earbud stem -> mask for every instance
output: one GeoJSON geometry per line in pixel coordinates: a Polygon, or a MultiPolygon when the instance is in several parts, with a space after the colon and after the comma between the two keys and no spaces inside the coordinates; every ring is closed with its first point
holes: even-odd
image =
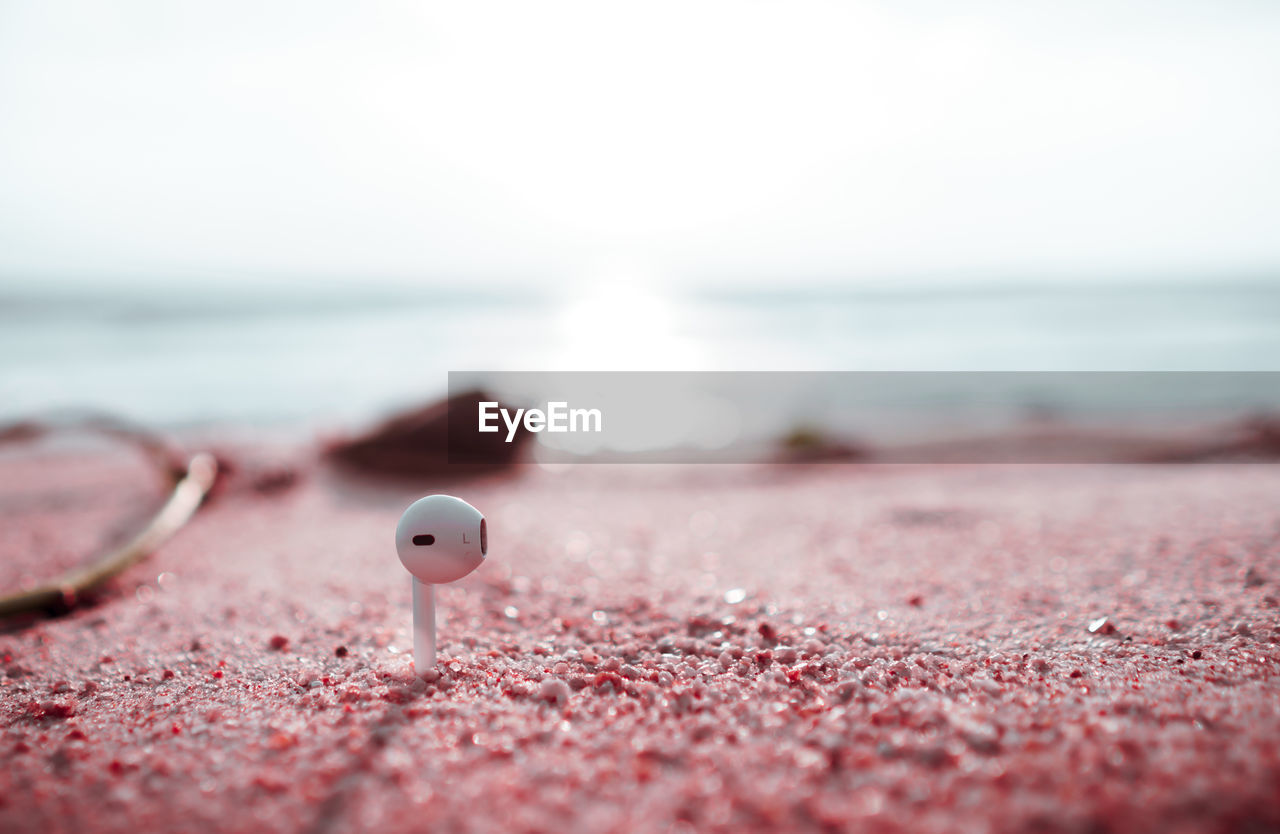
{"type": "Polygon", "coordinates": [[[436,629],[435,606],[435,586],[412,577],[414,659],[415,673],[421,676],[436,666],[436,629]]]}

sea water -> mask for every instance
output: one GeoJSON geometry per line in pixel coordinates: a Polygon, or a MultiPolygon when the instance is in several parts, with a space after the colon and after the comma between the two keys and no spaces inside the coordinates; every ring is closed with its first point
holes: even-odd
{"type": "Polygon", "coordinates": [[[444,395],[449,371],[521,370],[912,371],[1280,371],[1280,283],[1205,283],[1187,285],[946,287],[938,289],[680,290],[625,287],[590,287],[570,292],[434,289],[324,289],[192,291],[144,289],[0,289],[0,420],[69,409],[94,409],[168,427],[244,424],[317,427],[354,425],[444,395]]]}

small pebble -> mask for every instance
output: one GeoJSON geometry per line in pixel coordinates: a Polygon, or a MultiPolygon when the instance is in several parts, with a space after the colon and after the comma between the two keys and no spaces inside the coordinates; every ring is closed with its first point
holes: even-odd
{"type": "Polygon", "coordinates": [[[1087,626],[1089,633],[1107,635],[1115,634],[1117,631],[1116,627],[1104,616],[1091,621],[1087,626]]]}
{"type": "Polygon", "coordinates": [[[548,678],[543,680],[539,688],[539,698],[562,707],[567,703],[571,695],[571,689],[565,681],[559,678],[548,678]]]}

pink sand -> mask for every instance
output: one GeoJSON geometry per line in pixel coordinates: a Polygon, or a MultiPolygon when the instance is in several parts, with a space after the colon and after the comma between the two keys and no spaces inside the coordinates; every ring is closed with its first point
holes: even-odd
{"type": "MultiPolygon", "coordinates": [[[[93,607],[0,635],[0,831],[644,831],[657,830],[1082,831],[1248,831],[1280,828],[1280,501],[1280,466],[1097,466],[580,468],[447,488],[487,512],[491,558],[470,578],[440,591],[441,675],[427,684],[411,675],[408,580],[394,553],[397,516],[422,490],[355,487],[310,468],[294,488],[262,494],[242,474],[178,537],[93,607]]],[[[10,578],[39,571],[50,540],[79,541],[83,534],[58,530],[58,512],[8,504],[0,545],[10,578]]],[[[84,478],[102,480],[110,464],[83,465],[84,478]]]]}

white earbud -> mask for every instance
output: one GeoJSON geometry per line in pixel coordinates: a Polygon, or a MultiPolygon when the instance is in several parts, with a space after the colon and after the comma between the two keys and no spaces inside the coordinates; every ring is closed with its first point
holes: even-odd
{"type": "Polygon", "coordinates": [[[455,581],[469,574],[484,561],[487,550],[487,525],[481,513],[465,501],[449,495],[431,495],[414,502],[401,517],[396,530],[396,547],[401,562],[412,575],[415,671],[420,675],[436,665],[435,606],[434,585],[455,581]]]}

